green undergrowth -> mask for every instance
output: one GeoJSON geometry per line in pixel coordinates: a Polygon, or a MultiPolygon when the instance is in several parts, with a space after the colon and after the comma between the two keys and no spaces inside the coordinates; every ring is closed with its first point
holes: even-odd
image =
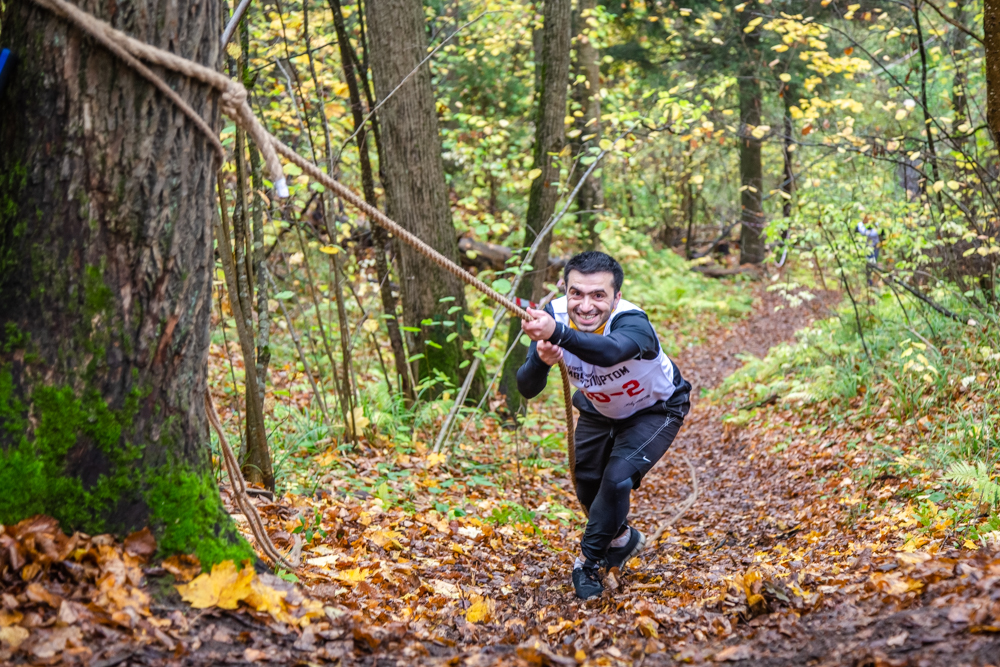
{"type": "MultiPolygon", "coordinates": [[[[1000,488],[994,479],[1000,466],[1000,441],[996,408],[1000,401],[1000,329],[991,313],[967,313],[943,284],[929,291],[934,299],[974,321],[966,324],[899,297],[887,288],[875,288],[858,297],[857,310],[846,297],[834,316],[797,333],[795,341],[774,346],[764,358],[743,356],[744,365],[710,394],[710,399],[729,407],[724,420],[734,427],[774,425],[776,410],[787,408],[810,418],[814,439],[840,438],[849,450],[864,450],[866,464],[850,473],[868,489],[890,480],[899,482],[894,500],[911,504],[914,517],[927,533],[970,547],[982,534],[1000,529],[1000,488]]],[[[861,507],[873,512],[877,506],[863,503],[861,507]]]]}

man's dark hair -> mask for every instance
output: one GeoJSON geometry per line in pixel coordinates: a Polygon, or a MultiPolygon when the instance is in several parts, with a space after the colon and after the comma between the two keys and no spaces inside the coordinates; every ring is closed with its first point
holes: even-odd
{"type": "Polygon", "coordinates": [[[590,274],[606,272],[612,274],[615,294],[620,293],[624,278],[624,273],[620,264],[613,258],[605,253],[597,251],[586,251],[573,256],[566,264],[564,270],[564,279],[568,282],[568,274],[574,270],[584,274],[590,274]]]}

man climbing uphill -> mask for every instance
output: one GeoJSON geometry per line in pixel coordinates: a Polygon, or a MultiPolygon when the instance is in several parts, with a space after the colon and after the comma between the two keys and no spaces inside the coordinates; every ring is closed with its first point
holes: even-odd
{"type": "Polygon", "coordinates": [[[537,396],[546,385],[549,369],[563,359],[567,365],[572,384],[578,388],[572,400],[580,415],[576,428],[576,494],[589,516],[572,577],[577,596],[583,600],[602,595],[601,568],[621,567],[645,546],[645,535],[627,524],[631,492],[671,445],[689,409],[690,384],[682,378],[677,366],[665,355],[645,312],[620,296],[624,275],[620,264],[606,253],[589,251],[576,255],[565,265],[566,296],[554,300],[544,311],[528,309],[536,319],[521,326],[532,341],[527,359],[517,374],[518,389],[527,399],[537,396]]]}

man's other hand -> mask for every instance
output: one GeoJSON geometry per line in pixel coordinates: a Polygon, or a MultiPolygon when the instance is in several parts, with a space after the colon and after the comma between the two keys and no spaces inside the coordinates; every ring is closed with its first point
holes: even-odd
{"type": "Polygon", "coordinates": [[[528,308],[526,311],[536,319],[529,321],[522,321],[521,325],[523,330],[531,340],[539,342],[548,340],[554,334],[556,326],[555,320],[544,310],[540,310],[528,308]]]}
{"type": "Polygon", "coordinates": [[[536,351],[540,359],[548,366],[553,366],[559,363],[563,357],[563,352],[562,348],[546,341],[537,342],[536,351]]]}

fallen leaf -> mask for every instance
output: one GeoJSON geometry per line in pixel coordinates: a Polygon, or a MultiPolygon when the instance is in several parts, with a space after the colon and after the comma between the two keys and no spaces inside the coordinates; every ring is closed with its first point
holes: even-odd
{"type": "Polygon", "coordinates": [[[658,638],[658,623],[652,618],[648,616],[640,616],[636,622],[636,626],[644,637],[651,638],[658,638]]]}
{"type": "Polygon", "coordinates": [[[886,645],[891,647],[895,647],[902,646],[905,642],[909,635],[907,631],[904,631],[896,635],[890,637],[886,639],[886,645]]]}
{"type": "Polygon", "coordinates": [[[9,647],[16,649],[28,638],[30,634],[28,630],[18,626],[7,626],[0,629],[0,642],[9,647]]]}
{"type": "Polygon", "coordinates": [[[721,662],[747,660],[752,658],[752,652],[749,646],[745,645],[736,645],[725,648],[714,656],[714,661],[721,662]]]}
{"type": "Polygon", "coordinates": [[[468,623],[475,623],[487,622],[492,619],[495,609],[495,603],[488,598],[481,598],[477,600],[467,609],[465,618],[468,623]]]}
{"type": "Polygon", "coordinates": [[[133,533],[126,537],[124,541],[125,552],[142,560],[146,560],[155,553],[157,546],[156,540],[148,527],[145,527],[141,530],[133,533]]]}
{"type": "Polygon", "coordinates": [[[202,569],[199,559],[193,555],[178,554],[165,559],[162,563],[162,567],[172,574],[176,580],[185,583],[190,581],[200,573],[202,569]]]}

